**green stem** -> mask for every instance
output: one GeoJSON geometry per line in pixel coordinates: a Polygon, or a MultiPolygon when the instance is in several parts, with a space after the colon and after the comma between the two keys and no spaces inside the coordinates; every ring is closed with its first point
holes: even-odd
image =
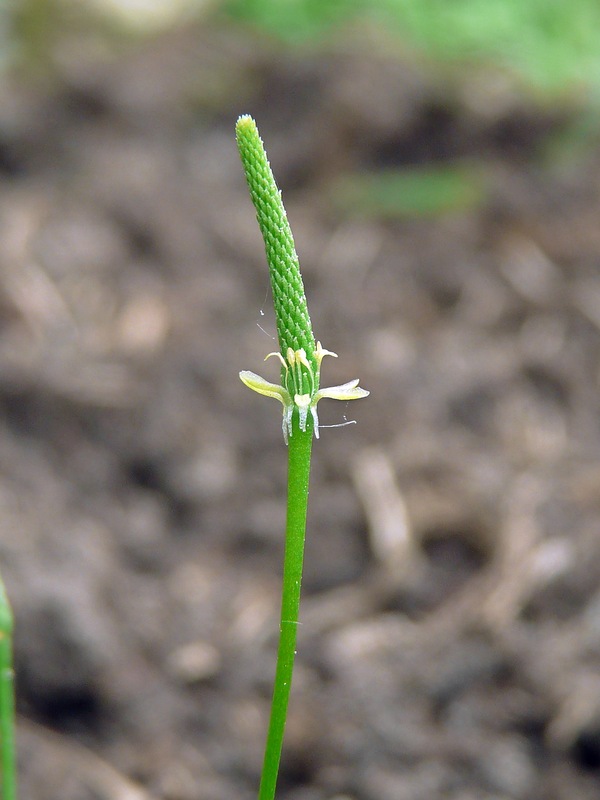
{"type": "Polygon", "coordinates": [[[12,643],[13,617],[11,608],[1,578],[0,581],[0,732],[1,796],[2,800],[16,800],[16,762],[14,731],[14,679],[12,659],[12,643]]]}
{"type": "Polygon", "coordinates": [[[280,635],[271,712],[258,800],[274,800],[284,734],[295,657],[300,598],[306,524],[311,453],[313,434],[311,423],[304,432],[299,429],[296,413],[293,422],[293,434],[289,437],[288,458],[288,486],[286,531],[281,612],[280,635]]]}

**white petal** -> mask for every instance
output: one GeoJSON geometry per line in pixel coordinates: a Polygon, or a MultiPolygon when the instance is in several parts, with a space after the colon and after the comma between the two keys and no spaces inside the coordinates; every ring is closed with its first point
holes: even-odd
{"type": "Polygon", "coordinates": [[[311,402],[311,398],[310,394],[305,394],[301,395],[297,394],[294,397],[294,403],[300,408],[308,408],[311,402]]]}
{"type": "Polygon", "coordinates": [[[307,420],[308,414],[308,407],[299,407],[299,425],[300,429],[304,432],[306,431],[307,420]]]}
{"type": "Polygon", "coordinates": [[[311,413],[313,418],[314,424],[314,434],[317,439],[319,439],[319,423],[316,405],[311,405],[311,413]]]}
{"type": "Polygon", "coordinates": [[[284,412],[283,416],[282,427],[283,436],[285,444],[288,445],[288,439],[291,434],[291,422],[290,413],[292,409],[291,405],[288,409],[284,408],[284,412]]]}
{"type": "Polygon", "coordinates": [[[299,410],[299,426],[302,431],[306,430],[307,417],[311,402],[311,396],[308,394],[298,395],[297,393],[294,397],[294,402],[299,410]]]}

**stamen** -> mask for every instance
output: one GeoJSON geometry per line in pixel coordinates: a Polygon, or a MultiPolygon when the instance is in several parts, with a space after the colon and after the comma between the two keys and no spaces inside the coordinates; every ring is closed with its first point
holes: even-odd
{"type": "Polygon", "coordinates": [[[283,366],[287,373],[288,367],[285,361],[280,352],[276,351],[275,351],[268,354],[265,357],[264,361],[268,360],[269,358],[274,356],[278,358],[283,366]]]}

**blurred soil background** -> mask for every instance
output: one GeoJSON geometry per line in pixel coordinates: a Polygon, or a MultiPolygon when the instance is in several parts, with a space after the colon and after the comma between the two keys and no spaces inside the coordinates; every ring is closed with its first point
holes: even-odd
{"type": "Polygon", "coordinates": [[[325,401],[319,411],[325,426],[356,419],[357,425],[324,430],[315,448],[298,659],[280,782],[280,800],[591,800],[600,796],[600,206],[598,7],[593,3],[458,2],[354,3],[335,2],[115,3],[26,0],[4,14],[0,120],[0,565],[15,609],[21,792],[23,800],[249,800],[255,797],[270,702],[278,623],[286,458],[278,405],[248,392],[236,375],[245,368],[276,378],[276,366],[261,361],[276,346],[265,258],[234,143],[234,123],[240,112],[255,115],[283,193],[298,247],[316,334],[340,358],[324,363],[326,386],[358,377],[372,397],[347,407],[325,401]]]}

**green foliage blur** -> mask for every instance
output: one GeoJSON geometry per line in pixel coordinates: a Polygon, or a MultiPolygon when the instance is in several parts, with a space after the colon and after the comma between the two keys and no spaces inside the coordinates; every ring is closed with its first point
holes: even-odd
{"type": "Polygon", "coordinates": [[[0,0],[0,64],[17,51],[38,55],[44,50],[44,36],[53,36],[61,26],[60,21],[70,24],[86,15],[98,26],[100,19],[154,33],[162,20],[165,26],[184,24],[195,18],[205,20],[215,19],[245,26],[290,46],[323,46],[333,37],[351,31],[355,41],[366,25],[385,34],[402,55],[439,64],[473,67],[482,65],[501,70],[528,88],[552,99],[595,99],[600,93],[600,48],[597,41],[600,28],[600,2],[596,0],[170,0],[7,0],[0,0]]]}
{"type": "MultiPolygon", "coordinates": [[[[511,100],[521,99],[535,111],[559,112],[570,123],[547,137],[545,153],[538,153],[554,168],[571,163],[590,152],[600,139],[600,0],[0,0],[0,71],[15,67],[32,79],[47,81],[60,80],[60,43],[75,42],[78,50],[113,57],[137,42],[169,28],[188,27],[189,23],[230,27],[289,51],[298,48],[309,55],[341,45],[344,50],[379,48],[388,56],[417,64],[451,88],[467,85],[472,77],[484,76],[475,89],[485,93],[490,86],[511,100]]],[[[485,180],[480,171],[462,163],[445,163],[341,177],[331,192],[332,204],[344,212],[383,216],[428,216],[471,207],[485,201],[485,180]]],[[[456,92],[448,92],[448,104],[456,100],[456,92]]]]}
{"type": "MultiPolygon", "coordinates": [[[[534,109],[563,113],[571,122],[550,136],[537,153],[549,169],[574,162],[595,146],[600,131],[600,2],[596,0],[224,0],[220,10],[226,17],[281,42],[285,47],[322,48],[337,40],[367,48],[380,41],[386,54],[419,64],[446,82],[460,83],[481,71],[488,76],[482,85],[495,84],[491,76],[496,75],[515,100],[519,95],[534,109]]],[[[381,217],[416,217],[458,212],[485,202],[487,187],[485,172],[461,163],[445,163],[341,176],[330,189],[333,205],[345,213],[381,217]]]]}
{"type": "Polygon", "coordinates": [[[333,206],[347,215],[382,218],[438,216],[450,212],[457,212],[478,206],[484,201],[486,188],[484,178],[475,167],[462,164],[432,165],[401,169],[392,169],[371,173],[359,173],[339,176],[332,184],[330,193],[333,206]]]}
{"type": "Polygon", "coordinates": [[[397,37],[399,47],[438,62],[450,62],[460,65],[487,64],[506,71],[531,88],[552,95],[575,93],[600,93],[600,48],[598,42],[600,27],[600,3],[596,0],[225,0],[223,10],[230,18],[250,24],[290,44],[320,42],[346,26],[364,21],[379,25],[397,37]]]}

